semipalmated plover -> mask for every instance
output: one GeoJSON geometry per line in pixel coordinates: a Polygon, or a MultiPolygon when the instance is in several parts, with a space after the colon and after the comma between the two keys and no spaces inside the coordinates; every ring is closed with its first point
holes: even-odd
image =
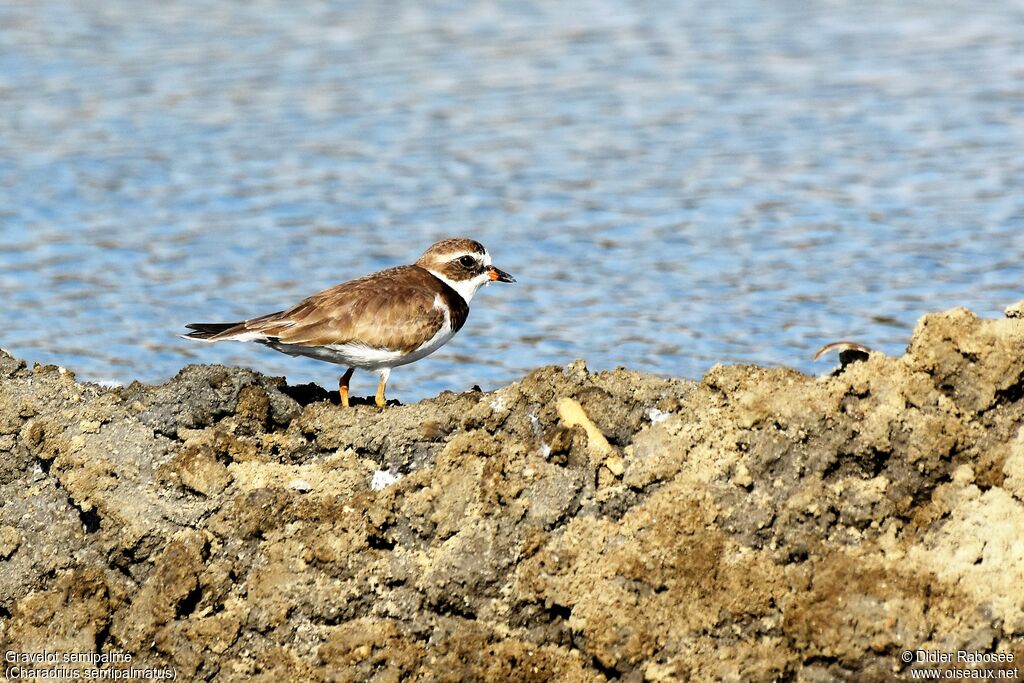
{"type": "Polygon", "coordinates": [[[824,345],[819,349],[813,357],[813,361],[818,361],[826,355],[834,351],[838,352],[840,364],[839,367],[833,374],[840,372],[853,363],[867,360],[872,352],[870,348],[858,343],[849,341],[839,341],[824,345]]]}
{"type": "Polygon", "coordinates": [[[829,353],[834,351],[838,352],[841,361],[843,365],[856,360],[866,360],[871,353],[871,349],[859,343],[848,341],[839,341],[824,345],[817,351],[812,360],[817,361],[829,353]]]}
{"type": "Polygon", "coordinates": [[[232,341],[255,341],[289,355],[306,356],[349,367],[339,381],[340,404],[347,407],[349,382],[355,368],[377,371],[380,377],[374,403],[381,408],[386,405],[385,388],[391,369],[423,358],[447,343],[464,324],[469,312],[469,303],[480,287],[491,282],[516,282],[511,275],[493,266],[487,250],[477,241],[457,237],[435,243],[412,265],[398,266],[337,285],[309,297],[289,309],[234,323],[193,323],[185,326],[193,331],[182,338],[207,342],[232,341]]]}

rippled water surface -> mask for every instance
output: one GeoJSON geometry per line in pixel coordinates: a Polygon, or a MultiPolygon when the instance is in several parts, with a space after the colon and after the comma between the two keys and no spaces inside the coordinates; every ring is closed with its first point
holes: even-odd
{"type": "MultiPolygon", "coordinates": [[[[334,387],[337,368],[243,344],[194,345],[174,337],[184,322],[240,318],[279,309],[321,288],[388,265],[410,262],[436,238],[453,235],[476,236],[520,283],[481,291],[461,335],[432,357],[394,372],[391,395],[407,401],[445,389],[492,388],[534,367],[585,357],[592,368],[628,367],[696,378],[717,361],[782,364],[819,372],[808,357],[821,343],[847,337],[898,354],[921,313],[962,304],[990,316],[1024,295],[1024,4],[1006,3],[856,2],[489,2],[472,4],[436,2],[52,2],[34,0],[0,4],[0,288],[0,346],[33,361],[58,363],[93,381],[161,380],[189,362],[224,362],[334,387]]],[[[356,393],[371,393],[375,381],[364,373],[355,379],[356,393]]]]}

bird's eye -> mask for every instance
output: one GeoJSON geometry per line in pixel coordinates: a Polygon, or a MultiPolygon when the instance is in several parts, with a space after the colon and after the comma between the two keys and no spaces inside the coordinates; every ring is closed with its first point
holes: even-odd
{"type": "Polygon", "coordinates": [[[476,261],[473,257],[468,255],[464,255],[457,260],[463,267],[469,268],[475,265],[476,261]]]}

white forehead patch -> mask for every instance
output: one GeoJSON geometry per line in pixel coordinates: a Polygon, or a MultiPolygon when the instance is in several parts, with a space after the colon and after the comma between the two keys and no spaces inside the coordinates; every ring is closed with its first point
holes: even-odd
{"type": "Polygon", "coordinates": [[[461,258],[464,256],[470,256],[482,262],[484,266],[490,266],[492,263],[489,253],[485,250],[483,254],[476,252],[455,252],[441,257],[441,260],[450,262],[461,258]]]}

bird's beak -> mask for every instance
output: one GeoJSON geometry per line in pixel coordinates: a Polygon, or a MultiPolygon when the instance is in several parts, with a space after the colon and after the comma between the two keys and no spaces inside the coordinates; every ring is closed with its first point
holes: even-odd
{"type": "Polygon", "coordinates": [[[508,273],[493,266],[488,266],[487,272],[491,281],[496,281],[508,283],[516,282],[515,278],[508,273]]]}

